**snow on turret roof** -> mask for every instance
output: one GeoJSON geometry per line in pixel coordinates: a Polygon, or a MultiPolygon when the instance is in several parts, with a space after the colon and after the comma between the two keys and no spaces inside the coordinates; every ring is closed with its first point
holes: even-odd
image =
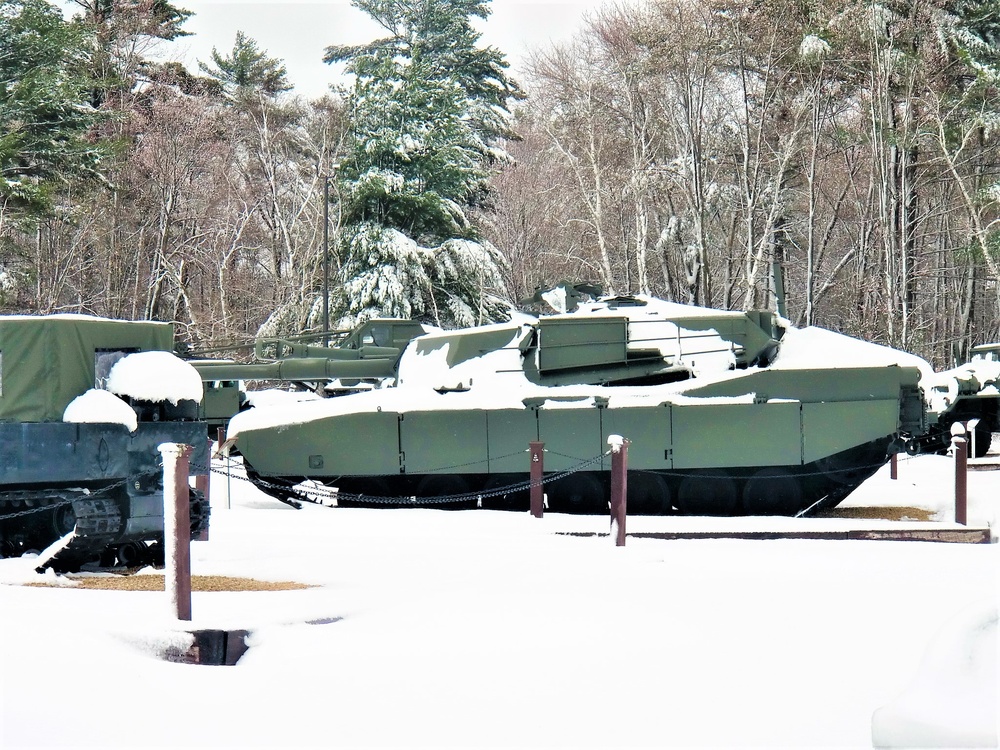
{"type": "Polygon", "coordinates": [[[175,405],[182,400],[192,400],[200,402],[203,396],[203,384],[198,371],[191,365],[168,352],[151,351],[130,354],[117,362],[112,368],[108,378],[107,389],[113,393],[151,402],[168,401],[175,405]]]}
{"type": "Polygon", "coordinates": [[[120,424],[127,428],[130,433],[136,431],[138,424],[136,412],[124,401],[109,391],[97,389],[90,389],[72,401],[66,408],[63,415],[63,422],[74,423],[120,424]]]}
{"type": "Polygon", "coordinates": [[[822,328],[812,327],[787,329],[781,339],[778,353],[771,369],[831,369],[857,367],[901,366],[918,368],[922,377],[933,374],[933,369],[927,361],[915,355],[889,347],[869,342],[822,328]]]}

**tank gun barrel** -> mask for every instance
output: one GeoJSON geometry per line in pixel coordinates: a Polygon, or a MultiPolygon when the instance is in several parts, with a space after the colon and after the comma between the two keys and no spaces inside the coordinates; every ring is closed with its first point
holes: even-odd
{"type": "Polygon", "coordinates": [[[367,357],[360,356],[366,353],[364,349],[344,351],[329,349],[330,357],[298,357],[263,363],[207,362],[191,362],[204,381],[249,380],[270,380],[309,381],[342,378],[384,378],[393,376],[398,349],[378,347],[379,352],[367,357]]]}

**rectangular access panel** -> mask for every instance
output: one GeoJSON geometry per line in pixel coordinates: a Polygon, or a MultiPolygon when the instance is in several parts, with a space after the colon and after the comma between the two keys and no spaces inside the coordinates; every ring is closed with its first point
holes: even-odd
{"type": "Polygon", "coordinates": [[[528,448],[530,442],[538,439],[538,423],[535,409],[503,409],[487,411],[487,430],[489,461],[489,469],[491,473],[504,473],[521,472],[528,474],[530,467],[528,448]]]}
{"type": "Polygon", "coordinates": [[[488,469],[487,456],[487,423],[486,412],[481,410],[407,412],[400,418],[400,440],[403,456],[403,466],[406,474],[443,473],[486,473],[488,469]]]}
{"type": "Polygon", "coordinates": [[[735,467],[797,465],[801,463],[802,448],[801,443],[800,403],[796,402],[773,402],[756,404],[738,403],[686,404],[672,406],[673,468],[680,469],[695,467],[735,467]]]}
{"type": "Polygon", "coordinates": [[[886,400],[830,402],[803,404],[804,461],[808,463],[895,433],[898,428],[900,403],[898,399],[886,400]]]}
{"type": "Polygon", "coordinates": [[[669,405],[617,408],[606,408],[603,414],[603,435],[605,446],[609,435],[617,434],[629,440],[628,457],[628,468],[638,470],[671,469],[673,465],[671,427],[671,409],[669,405]]]}
{"type": "MultiPolygon", "coordinates": [[[[544,472],[562,471],[576,466],[583,460],[594,458],[607,450],[607,446],[602,444],[602,434],[601,417],[603,410],[593,405],[591,399],[585,399],[578,402],[567,402],[548,407],[542,406],[538,410],[539,439],[545,443],[544,472]]],[[[586,469],[597,470],[602,469],[602,462],[597,462],[586,469]]]]}
{"type": "Polygon", "coordinates": [[[541,372],[587,367],[597,367],[625,363],[627,359],[627,320],[623,318],[603,318],[553,319],[541,318],[538,323],[539,337],[539,368],[541,372]]]}

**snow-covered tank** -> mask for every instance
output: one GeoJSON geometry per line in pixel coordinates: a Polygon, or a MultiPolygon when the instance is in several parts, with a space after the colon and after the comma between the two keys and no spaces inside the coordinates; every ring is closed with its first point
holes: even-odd
{"type": "MultiPolygon", "coordinates": [[[[231,420],[229,436],[242,454],[251,478],[264,490],[281,499],[310,499],[298,486],[307,479],[337,488],[339,504],[392,498],[456,498],[480,495],[483,506],[517,507],[525,505],[529,441],[543,441],[548,502],[552,510],[593,512],[607,508],[609,459],[606,439],[615,433],[629,439],[629,512],[716,514],[795,514],[835,505],[884,463],[890,453],[917,449],[962,393],[961,376],[937,374],[919,357],[817,328],[796,329],[767,311],[729,312],[629,296],[591,300],[566,313],[518,319],[514,322],[424,335],[411,341],[398,361],[393,386],[330,400],[252,409],[231,420]]],[[[996,384],[995,362],[977,370],[976,393],[996,384]]]]}
{"type": "MultiPolygon", "coordinates": [[[[158,446],[166,442],[192,445],[191,468],[194,475],[208,473],[207,426],[196,418],[202,394],[201,379],[192,367],[171,353],[174,329],[166,323],[120,321],[80,315],[0,316],[0,555],[10,556],[43,549],[65,537],[67,543],[51,561],[54,566],[69,569],[96,558],[129,565],[151,560],[163,533],[162,462],[158,446]]],[[[201,493],[191,490],[192,535],[199,534],[208,524],[208,507],[201,493]]]]}

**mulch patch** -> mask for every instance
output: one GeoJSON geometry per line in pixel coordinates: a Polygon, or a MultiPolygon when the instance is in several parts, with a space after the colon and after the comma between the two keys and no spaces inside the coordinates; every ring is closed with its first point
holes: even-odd
{"type": "Polygon", "coordinates": [[[814,517],[829,518],[863,519],[874,520],[909,521],[929,522],[933,520],[933,512],[924,508],[910,507],[837,507],[817,512],[814,517]]]}
{"type": "MultiPolygon", "coordinates": [[[[191,587],[194,592],[278,591],[307,589],[312,586],[295,582],[273,582],[239,577],[194,575],[191,579],[191,587]]],[[[145,575],[76,576],[72,575],[65,576],[74,582],[73,589],[132,591],[165,591],[165,579],[163,575],[150,574],[145,575]]],[[[57,584],[43,583],[29,583],[28,586],[41,587],[62,587],[57,584]]]]}

